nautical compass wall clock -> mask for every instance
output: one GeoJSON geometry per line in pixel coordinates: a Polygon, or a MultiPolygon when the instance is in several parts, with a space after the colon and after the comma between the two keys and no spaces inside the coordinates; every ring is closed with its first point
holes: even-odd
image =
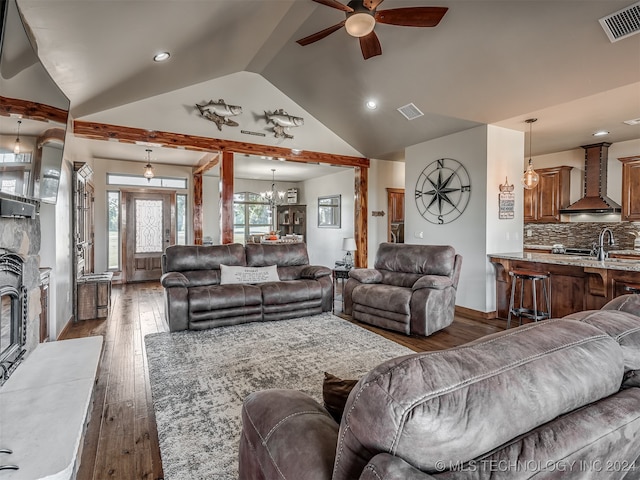
{"type": "Polygon", "coordinates": [[[453,221],[461,215],[469,202],[471,191],[471,184],[469,174],[463,165],[456,160],[449,158],[441,158],[429,164],[420,174],[417,181],[415,191],[415,200],[419,212],[428,222],[436,224],[445,224],[453,221]]]}

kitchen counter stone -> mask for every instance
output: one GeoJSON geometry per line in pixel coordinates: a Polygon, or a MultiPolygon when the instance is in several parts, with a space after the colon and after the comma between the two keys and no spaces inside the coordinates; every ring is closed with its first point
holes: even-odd
{"type": "MultiPolygon", "coordinates": [[[[578,256],[562,254],[541,253],[531,252],[513,252],[511,253],[503,253],[489,254],[488,258],[495,258],[513,260],[522,260],[541,263],[582,267],[611,270],[619,270],[635,272],[640,272],[640,254],[638,260],[634,259],[620,258],[609,258],[603,261],[598,261],[595,257],[587,256],[578,256]]],[[[615,253],[611,250],[610,254],[615,253]]]]}

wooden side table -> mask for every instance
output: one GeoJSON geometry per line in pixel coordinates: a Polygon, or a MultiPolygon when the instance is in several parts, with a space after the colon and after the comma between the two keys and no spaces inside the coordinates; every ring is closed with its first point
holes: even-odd
{"type": "Polygon", "coordinates": [[[349,272],[351,269],[351,267],[337,267],[332,270],[333,286],[333,292],[334,298],[332,306],[332,313],[335,313],[335,302],[337,298],[337,288],[338,280],[340,280],[340,289],[342,304],[342,311],[344,311],[344,295],[342,294],[344,287],[345,280],[349,278],[349,272]]]}

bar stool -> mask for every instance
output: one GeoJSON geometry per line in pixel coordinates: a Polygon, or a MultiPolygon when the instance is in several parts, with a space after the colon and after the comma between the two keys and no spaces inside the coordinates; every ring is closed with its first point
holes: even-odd
{"type": "Polygon", "coordinates": [[[624,289],[630,293],[635,294],[640,294],[640,284],[635,284],[629,283],[624,285],[624,289]]]}
{"type": "Polygon", "coordinates": [[[520,326],[523,317],[536,321],[547,319],[551,317],[550,284],[550,274],[548,273],[520,270],[513,270],[508,273],[512,278],[512,285],[507,325],[507,329],[510,328],[511,319],[512,315],[518,316],[520,326]],[[525,308],[523,303],[524,299],[524,293],[526,281],[531,282],[533,308],[525,308]],[[539,280],[542,285],[543,299],[546,306],[546,311],[538,311],[537,298],[537,283],[539,280]],[[515,294],[518,282],[520,285],[520,301],[517,309],[514,304],[515,294]]]}

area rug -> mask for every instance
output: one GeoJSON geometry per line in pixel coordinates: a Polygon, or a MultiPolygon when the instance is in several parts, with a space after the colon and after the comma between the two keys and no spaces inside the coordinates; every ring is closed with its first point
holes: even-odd
{"type": "Polygon", "coordinates": [[[241,404],[246,395],[254,391],[272,388],[285,388],[303,391],[321,402],[324,370],[343,378],[358,378],[385,360],[414,352],[404,347],[329,313],[303,318],[273,322],[254,323],[196,331],[149,334],[145,338],[152,393],[165,480],[236,480],[238,476],[238,449],[241,427],[241,404]]]}

